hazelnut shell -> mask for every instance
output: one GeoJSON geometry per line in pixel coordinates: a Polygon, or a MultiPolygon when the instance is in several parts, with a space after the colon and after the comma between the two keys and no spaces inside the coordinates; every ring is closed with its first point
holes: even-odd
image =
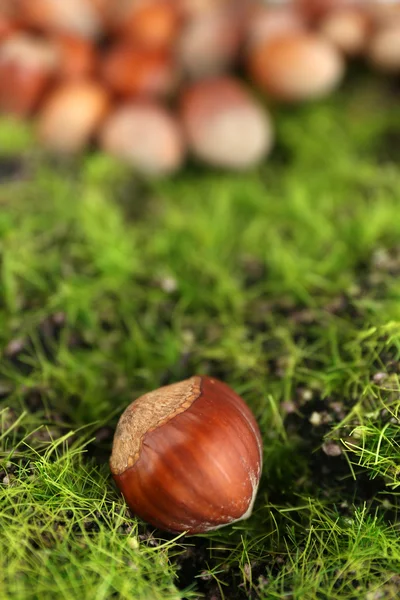
{"type": "Polygon", "coordinates": [[[182,12],[180,9],[179,2],[167,0],[148,0],[146,1],[127,4],[115,15],[117,23],[115,25],[118,35],[130,40],[137,44],[147,48],[169,48],[174,45],[179,32],[182,20],[182,12]]]}
{"type": "Polygon", "coordinates": [[[339,51],[328,41],[316,34],[307,32],[292,32],[279,35],[254,46],[249,53],[247,65],[251,77],[258,86],[271,97],[281,101],[292,102],[309,100],[323,97],[332,92],[342,79],[345,67],[343,58],[339,51]]]}
{"type": "Polygon", "coordinates": [[[58,64],[57,54],[53,46],[45,40],[41,40],[27,34],[18,32],[4,39],[0,44],[0,111],[20,116],[26,116],[36,109],[42,97],[54,75],[58,64]]]}
{"type": "Polygon", "coordinates": [[[244,169],[256,165],[267,155],[271,148],[273,140],[273,127],[266,109],[257,101],[240,81],[232,77],[222,76],[194,83],[183,92],[180,104],[180,114],[190,148],[195,156],[206,163],[225,168],[236,169],[244,169]]]}
{"type": "Polygon", "coordinates": [[[38,121],[38,130],[39,138],[45,146],[58,153],[67,154],[81,151],[91,138],[100,123],[107,113],[109,102],[107,91],[96,82],[85,80],[68,81],[55,88],[45,102],[40,113],[38,121]]]}
{"type": "Polygon", "coordinates": [[[145,48],[122,42],[112,47],[103,59],[102,71],[103,81],[116,93],[128,97],[142,97],[150,98],[166,96],[174,90],[178,80],[177,70],[171,55],[163,49],[145,48]]]}
{"type": "Polygon", "coordinates": [[[188,21],[182,31],[177,47],[177,53],[178,61],[184,71],[190,78],[197,79],[218,74],[228,69],[238,56],[243,38],[243,27],[236,12],[225,9],[198,15],[188,21]]]}
{"type": "Polygon", "coordinates": [[[344,7],[332,11],[322,18],[319,27],[320,33],[346,55],[351,56],[356,56],[362,54],[365,50],[369,38],[371,34],[371,19],[367,11],[361,8],[349,7],[344,7]]]}
{"type": "Polygon", "coordinates": [[[246,404],[230,387],[215,379],[203,376],[195,376],[184,381],[164,387],[144,395],[129,406],[121,417],[116,430],[110,464],[113,477],[133,512],[156,527],[173,532],[199,533],[212,530],[250,516],[256,494],[262,468],[262,441],[255,418],[246,404]]]}
{"type": "Polygon", "coordinates": [[[184,159],[185,147],[180,125],[175,117],[164,107],[152,102],[141,102],[125,103],[115,108],[105,121],[99,133],[99,139],[100,145],[105,151],[128,164],[140,173],[152,176],[159,176],[172,173],[180,168],[184,159]]]}

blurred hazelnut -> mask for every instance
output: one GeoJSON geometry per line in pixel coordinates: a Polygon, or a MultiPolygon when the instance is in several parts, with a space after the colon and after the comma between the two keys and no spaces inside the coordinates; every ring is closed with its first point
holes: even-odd
{"type": "Polygon", "coordinates": [[[54,38],[54,43],[59,55],[59,63],[58,76],[63,79],[77,79],[86,77],[93,74],[96,68],[97,57],[95,47],[91,41],[83,38],[70,35],[61,35],[54,38]]]}
{"type": "Polygon", "coordinates": [[[190,147],[195,156],[207,163],[227,168],[242,169],[256,165],[268,153],[272,145],[273,136],[271,122],[265,109],[257,102],[239,80],[225,76],[207,80],[203,80],[193,84],[184,91],[181,100],[181,116],[190,147]]]}
{"type": "Polygon", "coordinates": [[[345,54],[351,56],[359,55],[365,50],[371,31],[371,20],[368,14],[365,10],[349,7],[344,7],[330,12],[321,19],[319,26],[320,33],[341,51],[345,54]]]}
{"type": "Polygon", "coordinates": [[[57,67],[57,54],[54,48],[47,42],[23,33],[16,33],[3,41],[0,45],[0,110],[22,116],[29,114],[35,109],[57,67]]]}
{"type": "Polygon", "coordinates": [[[400,73],[400,19],[397,23],[396,20],[392,25],[388,25],[377,30],[372,37],[367,48],[367,56],[370,63],[373,67],[380,71],[388,73],[400,73]]]}
{"type": "Polygon", "coordinates": [[[102,24],[101,17],[95,3],[91,0],[17,0],[19,14],[23,22],[32,27],[42,30],[52,32],[62,32],[90,38],[98,37],[102,29],[102,24]]]}
{"type": "Polygon", "coordinates": [[[247,43],[250,45],[259,43],[277,35],[284,33],[301,31],[305,29],[306,23],[300,12],[292,6],[284,5],[267,5],[256,3],[249,15],[246,25],[246,31],[247,43]]]}
{"type": "Polygon", "coordinates": [[[238,55],[243,37],[243,29],[236,13],[232,11],[214,10],[196,16],[187,22],[182,32],[178,45],[178,60],[184,71],[192,78],[201,78],[218,74],[228,68],[234,61],[238,55]]]}
{"type": "Polygon", "coordinates": [[[371,0],[365,3],[365,9],[368,13],[377,27],[384,26],[389,26],[400,21],[400,0],[382,1],[379,2],[371,0]]]}
{"type": "Polygon", "coordinates": [[[156,104],[140,102],[128,104],[116,108],[109,116],[103,125],[99,135],[100,145],[107,152],[131,165],[138,171],[147,175],[163,175],[176,171],[182,164],[184,157],[184,144],[181,129],[176,119],[164,108],[156,104]]]}
{"type": "Polygon", "coordinates": [[[14,34],[17,28],[14,22],[10,19],[4,15],[3,16],[0,12],[0,42],[14,34]]]}
{"type": "Polygon", "coordinates": [[[249,0],[180,0],[183,12],[185,16],[192,17],[203,15],[207,13],[213,12],[217,10],[229,10],[233,7],[235,7],[243,3],[247,3],[249,0]]]}
{"type": "Polygon", "coordinates": [[[54,90],[44,105],[38,119],[38,132],[39,138],[45,146],[54,151],[61,153],[72,153],[82,150],[92,136],[107,112],[108,104],[108,97],[106,91],[98,83],[82,80],[64,83],[54,90]]]}
{"type": "Polygon", "coordinates": [[[142,97],[160,97],[168,95],[174,90],[178,80],[178,73],[171,55],[164,50],[139,48],[126,43],[119,43],[109,50],[103,59],[102,72],[103,78],[107,85],[115,92],[123,96],[142,97]]]}
{"type": "Polygon", "coordinates": [[[293,33],[277,36],[253,47],[248,54],[248,70],[255,83],[270,96],[279,100],[289,102],[302,101],[322,97],[330,93],[340,82],[344,73],[344,62],[340,54],[333,45],[316,34],[304,32],[293,33]]]}
{"type": "Polygon", "coordinates": [[[294,0],[294,2],[307,18],[309,18],[312,20],[317,20],[332,10],[347,6],[353,4],[357,4],[357,0],[294,0]]]}
{"type": "Polygon", "coordinates": [[[19,0],[0,0],[0,14],[8,19],[16,19],[18,11],[18,4],[19,0]]]}
{"type": "Polygon", "coordinates": [[[148,48],[169,48],[174,45],[180,29],[182,18],[179,2],[168,0],[141,0],[143,1],[125,3],[119,11],[116,21],[116,30],[119,34],[140,46],[148,48]]]}

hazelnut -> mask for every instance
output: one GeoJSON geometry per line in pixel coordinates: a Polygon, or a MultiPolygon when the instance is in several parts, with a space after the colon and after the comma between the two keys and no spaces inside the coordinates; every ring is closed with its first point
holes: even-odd
{"type": "Polygon", "coordinates": [[[304,15],[312,20],[317,20],[332,10],[338,9],[340,7],[344,7],[352,4],[356,4],[361,0],[294,0],[295,5],[302,11],[304,15]]]}
{"type": "Polygon", "coordinates": [[[376,2],[372,0],[366,4],[365,8],[373,20],[374,24],[378,27],[389,26],[400,21],[400,1],[398,0],[376,2]]]}
{"type": "Polygon", "coordinates": [[[207,163],[225,168],[244,169],[259,163],[268,153],[271,148],[273,139],[272,124],[265,108],[261,106],[240,81],[227,76],[223,76],[207,80],[203,80],[195,83],[184,90],[181,100],[181,117],[191,150],[196,157],[207,163]]]}
{"type": "Polygon", "coordinates": [[[21,20],[29,26],[48,32],[62,32],[84,37],[92,38],[100,36],[102,28],[102,22],[99,10],[95,3],[91,0],[18,0],[18,10],[21,20]]]}
{"type": "Polygon", "coordinates": [[[19,8],[18,4],[19,0],[0,0],[0,15],[8,20],[9,19],[13,21],[17,19],[19,8]]]}
{"type": "Polygon", "coordinates": [[[105,83],[115,92],[123,96],[138,97],[161,97],[170,94],[176,86],[178,79],[177,69],[172,58],[169,53],[161,49],[151,49],[141,48],[125,43],[117,43],[104,58],[102,68],[102,73],[105,83]]]}
{"type": "Polygon", "coordinates": [[[338,85],[344,75],[344,62],[341,55],[333,45],[320,36],[313,33],[303,32],[294,32],[278,35],[252,47],[248,55],[248,70],[255,83],[270,96],[278,100],[290,102],[319,98],[327,95],[338,85]]]}
{"type": "Polygon", "coordinates": [[[180,0],[184,15],[188,17],[193,17],[203,15],[207,13],[213,12],[216,10],[229,10],[233,7],[235,8],[241,5],[247,5],[250,0],[180,0]]]}
{"type": "Polygon", "coordinates": [[[58,35],[54,40],[54,44],[59,56],[59,67],[57,73],[60,79],[76,79],[85,78],[93,74],[96,70],[97,58],[95,48],[91,40],[71,35],[58,35]]]}
{"type": "Polygon", "coordinates": [[[320,33],[346,55],[353,56],[359,55],[365,50],[371,31],[371,20],[366,10],[353,7],[344,7],[330,12],[320,21],[319,28],[320,33]]]}
{"type": "Polygon", "coordinates": [[[0,42],[8,37],[10,37],[16,30],[16,26],[14,22],[6,16],[0,13],[0,42]]]}
{"type": "Polygon", "coordinates": [[[262,440],[256,421],[247,405],[230,387],[215,379],[204,376],[195,376],[184,381],[160,388],[141,397],[130,405],[120,418],[115,434],[110,466],[115,481],[133,512],[154,526],[172,532],[186,532],[192,534],[213,530],[250,516],[256,495],[262,468],[262,440]]]}
{"type": "Polygon", "coordinates": [[[371,38],[367,50],[367,56],[370,64],[378,70],[387,73],[400,73],[400,18],[399,20],[378,29],[371,38]]]}
{"type": "Polygon", "coordinates": [[[188,21],[183,30],[178,45],[177,53],[179,63],[186,74],[192,78],[201,78],[218,74],[230,67],[238,55],[243,36],[240,22],[237,15],[234,11],[222,10],[215,10],[199,14],[188,21]]]}
{"type": "Polygon", "coordinates": [[[173,172],[179,169],[183,162],[185,150],[182,132],[178,122],[165,108],[154,103],[137,102],[118,107],[109,115],[100,131],[99,136],[100,145],[105,151],[127,163],[143,174],[150,175],[161,175],[173,172]]]}
{"type": "Polygon", "coordinates": [[[246,26],[246,30],[247,42],[250,46],[284,33],[301,31],[305,29],[306,25],[305,21],[301,13],[292,6],[283,5],[265,5],[257,3],[249,14],[246,26]]]}
{"type": "Polygon", "coordinates": [[[179,5],[176,1],[164,0],[146,0],[146,1],[124,4],[115,17],[116,22],[115,26],[117,33],[141,46],[148,48],[169,48],[174,45],[180,29],[182,15],[179,5]]]}
{"type": "Polygon", "coordinates": [[[38,39],[28,34],[17,33],[6,38],[0,45],[0,111],[11,113],[21,116],[25,116],[32,112],[36,107],[55,72],[58,63],[57,54],[53,46],[46,41],[38,39]]]}
{"type": "Polygon", "coordinates": [[[104,117],[108,107],[108,97],[107,93],[100,84],[89,81],[82,80],[67,82],[55,89],[45,103],[39,116],[38,123],[38,129],[39,139],[51,150],[61,153],[72,153],[82,150],[88,142],[104,117]]]}

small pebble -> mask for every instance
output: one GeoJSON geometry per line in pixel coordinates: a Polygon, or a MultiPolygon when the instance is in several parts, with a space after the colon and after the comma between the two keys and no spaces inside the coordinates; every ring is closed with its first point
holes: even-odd
{"type": "Polygon", "coordinates": [[[311,400],[313,396],[313,394],[312,390],[308,389],[305,389],[302,393],[302,399],[307,402],[311,400]]]}
{"type": "Polygon", "coordinates": [[[178,287],[178,285],[177,281],[174,277],[170,276],[169,276],[162,278],[160,282],[160,286],[163,291],[170,294],[176,291],[178,287]]]}
{"type": "Polygon", "coordinates": [[[342,450],[340,446],[336,443],[331,441],[327,441],[322,445],[322,449],[325,454],[331,457],[336,457],[341,455],[342,454],[342,450]]]}
{"type": "Polygon", "coordinates": [[[321,414],[315,411],[310,415],[309,421],[313,426],[317,426],[321,425],[322,421],[322,417],[321,414]]]}
{"type": "Polygon", "coordinates": [[[291,414],[295,412],[296,412],[296,405],[291,401],[285,401],[281,403],[281,407],[282,411],[286,414],[291,414]]]}
{"type": "Polygon", "coordinates": [[[136,537],[132,537],[128,539],[128,544],[132,550],[135,550],[139,549],[140,544],[138,538],[136,537]]]}
{"type": "Polygon", "coordinates": [[[381,372],[377,372],[379,373],[375,373],[373,377],[373,381],[376,383],[380,383],[384,381],[387,377],[387,373],[381,372]]]}
{"type": "Polygon", "coordinates": [[[15,339],[10,341],[7,345],[5,349],[5,355],[8,357],[12,357],[20,353],[25,348],[26,344],[26,340],[22,338],[17,338],[15,339]]]}

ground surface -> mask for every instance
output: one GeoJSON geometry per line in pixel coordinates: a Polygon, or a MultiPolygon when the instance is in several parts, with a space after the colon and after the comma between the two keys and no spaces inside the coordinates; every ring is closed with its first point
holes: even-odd
{"type": "Polygon", "coordinates": [[[398,511],[400,488],[399,387],[400,357],[400,114],[397,83],[355,76],[336,97],[312,106],[277,111],[277,146],[272,159],[255,172],[237,176],[191,167],[173,180],[145,183],[97,153],[65,165],[41,154],[24,128],[0,122],[0,334],[2,353],[0,372],[0,593],[2,600],[109,599],[162,600],[204,598],[211,600],[268,599],[375,600],[398,598],[400,587],[400,551],[398,511]],[[178,539],[153,530],[130,515],[110,478],[107,462],[116,420],[127,404],[141,393],[197,372],[211,374],[231,384],[254,409],[265,441],[265,467],[253,518],[210,535],[178,539]]]}

